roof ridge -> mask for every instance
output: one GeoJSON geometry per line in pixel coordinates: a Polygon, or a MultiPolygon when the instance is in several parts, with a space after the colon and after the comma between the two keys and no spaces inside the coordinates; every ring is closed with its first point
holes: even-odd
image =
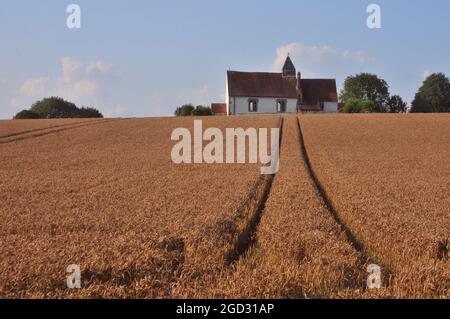
{"type": "Polygon", "coordinates": [[[275,72],[261,71],[242,71],[228,70],[227,72],[241,73],[258,74],[277,74],[281,75],[283,73],[279,72],[275,72]]]}
{"type": "Polygon", "coordinates": [[[335,81],[337,79],[333,78],[303,78],[300,80],[331,80],[335,81]]]}

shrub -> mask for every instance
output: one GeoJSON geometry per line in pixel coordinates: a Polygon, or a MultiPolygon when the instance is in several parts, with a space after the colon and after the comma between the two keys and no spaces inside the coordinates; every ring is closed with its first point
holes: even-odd
{"type": "Polygon", "coordinates": [[[401,97],[397,95],[395,95],[390,97],[387,103],[387,112],[392,113],[403,113],[407,111],[407,103],[405,103],[401,97]]]}
{"type": "Polygon", "coordinates": [[[174,114],[177,116],[189,116],[191,115],[193,110],[194,110],[194,106],[191,104],[186,104],[179,107],[176,109],[174,114]]]}
{"type": "Polygon", "coordinates": [[[386,81],[373,74],[367,73],[362,73],[354,76],[350,76],[345,79],[344,86],[339,99],[346,104],[351,99],[369,100],[374,103],[373,112],[386,112],[388,108],[386,104],[389,98],[389,86],[386,81]]]}
{"type": "Polygon", "coordinates": [[[90,107],[83,107],[78,110],[78,116],[81,118],[103,118],[103,116],[97,109],[90,107]]]}
{"type": "Polygon", "coordinates": [[[349,98],[342,109],[341,108],[340,112],[345,113],[370,113],[374,112],[375,108],[374,102],[370,100],[359,99],[353,98],[349,98]]]}
{"type": "Polygon", "coordinates": [[[52,97],[48,98],[44,98],[43,100],[35,102],[31,107],[30,110],[31,111],[38,114],[40,118],[64,118],[77,117],[78,109],[75,104],[58,97],[52,97]]]}
{"type": "Polygon", "coordinates": [[[212,115],[212,111],[210,107],[198,105],[191,113],[191,115],[196,116],[208,116],[212,115]]]}
{"type": "Polygon", "coordinates": [[[19,112],[14,116],[14,119],[40,119],[39,114],[36,113],[29,110],[23,110],[19,112]]]}
{"type": "Polygon", "coordinates": [[[360,103],[361,109],[361,113],[373,113],[375,110],[375,104],[373,101],[369,100],[361,100],[360,103]]]}
{"type": "Polygon", "coordinates": [[[50,97],[36,102],[31,106],[30,110],[25,110],[18,113],[13,119],[33,118],[35,119],[39,118],[43,119],[62,118],[103,118],[103,116],[97,109],[90,107],[86,107],[78,108],[75,104],[58,97],[50,97]]]}

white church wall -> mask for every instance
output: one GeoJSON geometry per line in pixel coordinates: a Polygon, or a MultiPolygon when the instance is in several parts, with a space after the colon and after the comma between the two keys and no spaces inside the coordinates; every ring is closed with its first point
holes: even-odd
{"type": "Polygon", "coordinates": [[[337,113],[338,111],[338,103],[336,102],[324,102],[324,107],[323,112],[328,113],[337,113]]]}
{"type": "MultiPolygon", "coordinates": [[[[234,114],[277,114],[277,102],[280,98],[269,98],[247,97],[231,97],[228,99],[232,104],[234,103],[230,101],[234,101],[235,106],[231,105],[230,109],[235,111],[234,114]],[[257,112],[250,112],[248,103],[249,99],[256,99],[258,102],[257,112]]],[[[286,99],[286,113],[297,113],[297,99],[286,99]]]]}

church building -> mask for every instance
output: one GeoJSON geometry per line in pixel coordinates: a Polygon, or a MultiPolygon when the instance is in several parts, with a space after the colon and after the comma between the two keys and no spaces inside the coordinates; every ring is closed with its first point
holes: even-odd
{"type": "Polygon", "coordinates": [[[321,112],[334,113],[338,111],[338,102],[336,84],[335,79],[302,79],[300,72],[296,73],[295,66],[288,55],[285,62],[281,73],[257,72],[248,72],[228,71],[226,85],[226,103],[221,105],[228,115],[252,114],[300,113],[301,112],[321,112]]]}

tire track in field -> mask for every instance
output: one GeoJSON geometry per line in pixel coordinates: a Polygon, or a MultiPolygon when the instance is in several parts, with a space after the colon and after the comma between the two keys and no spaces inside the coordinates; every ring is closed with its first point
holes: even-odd
{"type": "MultiPolygon", "coordinates": [[[[251,191],[248,197],[244,202],[239,210],[240,211],[246,211],[250,212],[250,217],[242,231],[237,236],[231,249],[225,254],[225,262],[228,267],[238,261],[252,247],[256,244],[258,226],[264,211],[266,203],[269,197],[276,174],[270,175],[260,175],[254,187],[251,191]]],[[[279,150],[281,149],[283,126],[284,118],[281,117],[278,125],[280,130],[279,141],[279,150]]]]}
{"type": "Polygon", "coordinates": [[[303,161],[313,185],[320,199],[346,237],[347,240],[355,250],[359,253],[370,263],[376,264],[381,267],[383,275],[383,282],[385,287],[390,286],[393,278],[393,273],[385,263],[383,263],[381,259],[371,254],[366,248],[362,242],[346,224],[343,220],[325,189],[318,178],[312,166],[306,147],[299,117],[297,119],[298,139],[303,161]]]}
{"type": "MultiPolygon", "coordinates": [[[[111,122],[114,121],[118,121],[115,119],[110,119],[108,120],[92,121],[92,122],[80,124],[78,125],[72,125],[68,127],[64,125],[65,126],[61,128],[62,125],[53,127],[56,129],[50,129],[50,131],[49,132],[47,127],[44,132],[40,132],[41,130],[38,131],[41,133],[22,136],[17,137],[12,139],[8,139],[3,141],[0,141],[0,144],[7,144],[11,143],[30,139],[45,136],[50,134],[62,132],[73,129],[90,126],[98,125],[111,122]]],[[[31,131],[34,132],[36,131],[31,131]]],[[[21,133],[24,134],[26,133],[21,133]]]]}
{"type": "Polygon", "coordinates": [[[70,123],[63,124],[59,125],[52,125],[44,127],[27,130],[14,133],[10,133],[5,135],[0,136],[0,139],[4,139],[8,138],[35,132],[43,131],[55,128],[59,128],[64,127],[76,125],[83,123],[88,123],[97,122],[98,120],[96,121],[81,121],[70,123]]]}

